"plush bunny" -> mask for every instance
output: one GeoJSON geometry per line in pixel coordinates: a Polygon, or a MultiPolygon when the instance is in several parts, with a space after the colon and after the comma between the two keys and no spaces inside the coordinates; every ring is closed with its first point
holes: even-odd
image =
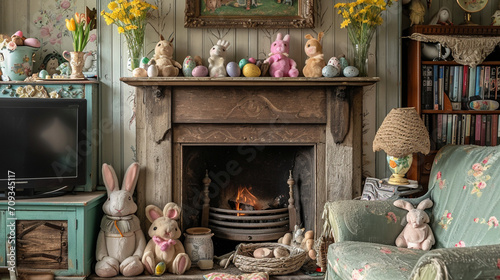
{"type": "Polygon", "coordinates": [[[308,34],[304,37],[308,40],[305,45],[304,49],[306,54],[309,58],[306,60],[306,64],[303,69],[303,73],[305,77],[322,77],[322,70],[325,65],[324,56],[322,49],[322,46],[320,42],[324,34],[322,31],[318,35],[318,39],[315,39],[312,35],[308,34]]]}
{"type": "Polygon", "coordinates": [[[288,57],[289,53],[289,49],[290,37],[288,34],[283,38],[281,33],[278,33],[275,41],[271,46],[271,52],[268,57],[264,62],[270,63],[270,69],[269,69],[271,76],[276,77],[298,77],[299,73],[296,62],[292,59],[288,57]]]}
{"type": "Polygon", "coordinates": [[[413,249],[429,250],[435,242],[434,236],[432,230],[428,224],[430,221],[428,214],[423,210],[433,206],[433,202],[429,199],[425,199],[419,203],[415,210],[412,204],[404,200],[397,200],[393,203],[396,207],[408,210],[406,218],[408,223],[407,224],[401,233],[397,238],[395,242],[397,247],[405,247],[413,249]]]}
{"type": "Polygon", "coordinates": [[[143,256],[142,261],[148,273],[158,275],[164,272],[155,273],[157,265],[163,262],[170,273],[181,275],[191,267],[191,261],[189,257],[185,252],[184,245],[178,240],[181,235],[181,231],[178,226],[177,221],[180,217],[180,207],[175,203],[171,202],[166,204],[162,213],[161,209],[153,205],[146,206],[146,215],[148,219],[152,224],[149,229],[148,234],[152,238],[147,245],[143,256]]]}
{"type": "Polygon", "coordinates": [[[176,61],[172,58],[174,49],[172,43],[174,39],[173,38],[169,41],[165,40],[162,35],[160,40],[155,47],[155,53],[152,59],[151,63],[155,62],[158,69],[158,76],[167,77],[174,77],[178,75],[179,69],[183,69],[182,68],[181,64],[176,61]]]}
{"type": "Polygon", "coordinates": [[[226,77],[227,75],[226,68],[224,64],[226,54],[226,50],[229,48],[230,44],[228,41],[222,40],[218,40],[217,44],[212,47],[210,51],[210,57],[208,58],[209,68],[208,66],[209,72],[209,77],[226,77]]]}
{"type": "Polygon", "coordinates": [[[102,207],[105,214],[101,221],[100,230],[97,241],[96,254],[97,262],[95,268],[96,274],[101,277],[113,277],[120,273],[125,276],[135,276],[141,274],[144,270],[141,259],[146,243],[145,237],[140,227],[140,220],[133,214],[137,211],[137,206],[132,197],[138,177],[139,171],[139,163],[133,163],[127,170],[124,179],[122,188],[120,191],[118,181],[113,167],[107,164],[103,164],[102,171],[104,182],[107,190],[108,198],[102,207]]]}

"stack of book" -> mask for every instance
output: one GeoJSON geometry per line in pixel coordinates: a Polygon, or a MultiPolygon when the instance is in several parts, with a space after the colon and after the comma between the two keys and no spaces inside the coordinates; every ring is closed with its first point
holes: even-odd
{"type": "Polygon", "coordinates": [[[437,150],[448,144],[455,144],[459,145],[468,144],[472,144],[486,146],[495,146],[500,144],[500,129],[499,114],[423,114],[422,116],[429,133],[431,140],[431,150],[437,150]]]}
{"type": "Polygon", "coordinates": [[[466,110],[470,101],[483,99],[500,101],[500,90],[497,88],[500,81],[500,66],[479,66],[475,67],[447,65],[422,65],[422,109],[427,110],[444,110],[444,101],[445,95],[452,102],[457,102],[462,103],[461,108],[466,110]]]}

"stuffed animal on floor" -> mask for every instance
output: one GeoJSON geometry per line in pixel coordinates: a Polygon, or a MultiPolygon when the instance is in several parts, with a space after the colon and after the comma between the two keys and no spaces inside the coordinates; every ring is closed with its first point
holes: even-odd
{"type": "Polygon", "coordinates": [[[415,209],[413,205],[407,201],[403,200],[397,200],[393,203],[396,207],[408,210],[406,217],[408,223],[407,224],[401,233],[397,238],[395,242],[397,247],[406,247],[412,249],[430,250],[430,249],[435,243],[433,232],[429,225],[430,219],[428,215],[424,210],[433,206],[433,202],[429,199],[422,200],[415,209]]]}
{"type": "Polygon", "coordinates": [[[136,185],[139,173],[139,163],[133,163],[127,170],[123,182],[122,190],[120,190],[116,174],[112,166],[103,163],[102,170],[104,182],[107,190],[108,198],[103,206],[104,216],[101,221],[100,230],[97,241],[96,254],[97,262],[95,268],[96,274],[101,277],[113,277],[120,273],[125,276],[135,276],[141,274],[144,269],[141,259],[146,245],[145,237],[140,227],[140,221],[135,214],[137,207],[132,196],[136,185]]]}
{"type": "MultiPolygon", "coordinates": [[[[161,40],[157,44],[155,48],[155,53],[152,59],[156,65],[158,69],[158,76],[163,77],[174,77],[178,75],[180,69],[182,69],[182,65],[178,62],[173,59],[173,53],[174,49],[172,43],[174,39],[173,37],[170,41],[164,40],[163,36],[161,36],[161,40]]],[[[154,63],[151,60],[150,63],[154,63]]]]}
{"type": "Polygon", "coordinates": [[[189,257],[185,252],[183,244],[178,240],[181,235],[181,231],[178,226],[177,221],[180,217],[181,209],[176,203],[171,202],[165,205],[163,211],[155,205],[148,205],[146,208],[146,215],[148,219],[152,224],[149,229],[148,234],[152,238],[147,245],[143,256],[141,260],[149,274],[160,275],[167,269],[170,273],[180,275],[182,274],[191,267],[191,261],[189,257]]]}
{"type": "Polygon", "coordinates": [[[306,60],[306,64],[303,69],[303,73],[305,77],[322,77],[322,70],[326,64],[324,60],[324,55],[322,49],[321,40],[324,34],[322,31],[318,35],[318,39],[316,39],[310,34],[305,35],[305,38],[309,40],[306,43],[304,49],[306,54],[309,58],[306,60]]]}
{"type": "Polygon", "coordinates": [[[299,73],[296,62],[292,59],[288,57],[289,55],[289,51],[290,37],[287,33],[283,38],[281,33],[278,33],[276,40],[272,43],[271,48],[271,52],[268,57],[263,63],[269,63],[270,67],[269,71],[272,77],[298,77],[299,73]]]}

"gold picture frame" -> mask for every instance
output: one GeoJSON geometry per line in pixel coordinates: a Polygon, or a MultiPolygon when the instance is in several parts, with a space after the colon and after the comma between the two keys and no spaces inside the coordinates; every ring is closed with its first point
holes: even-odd
{"type": "Polygon", "coordinates": [[[314,28],[314,13],[313,0],[186,0],[185,15],[184,26],[188,28],[272,28],[276,29],[295,28],[314,28]]]}

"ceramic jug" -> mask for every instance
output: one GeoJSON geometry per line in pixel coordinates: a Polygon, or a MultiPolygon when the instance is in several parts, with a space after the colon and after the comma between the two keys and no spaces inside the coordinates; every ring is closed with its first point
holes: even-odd
{"type": "Polygon", "coordinates": [[[211,269],[213,266],[214,249],[213,244],[211,238],[213,234],[209,228],[197,227],[193,228],[186,229],[184,244],[186,251],[190,258],[193,265],[197,265],[201,269],[211,269]]]}
{"type": "Polygon", "coordinates": [[[422,55],[425,59],[430,60],[444,60],[451,54],[451,50],[448,48],[444,48],[445,52],[442,55],[441,48],[441,44],[437,43],[436,44],[432,43],[422,43],[422,55]]]}
{"type": "Polygon", "coordinates": [[[0,50],[0,69],[2,70],[3,74],[8,76],[11,80],[16,81],[24,81],[27,77],[31,76],[33,64],[33,58],[36,52],[39,48],[32,47],[28,46],[19,46],[13,51],[8,49],[4,49],[0,50]]]}

